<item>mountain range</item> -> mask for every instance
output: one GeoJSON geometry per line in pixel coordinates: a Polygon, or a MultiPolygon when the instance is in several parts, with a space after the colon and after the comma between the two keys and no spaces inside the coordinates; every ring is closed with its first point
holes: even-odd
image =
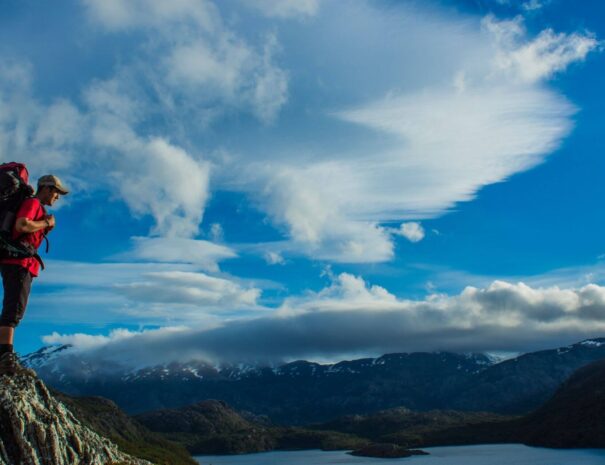
{"type": "MultiPolygon", "coordinates": [[[[539,385],[541,380],[532,378],[550,373],[549,381],[575,363],[582,365],[563,381],[541,406],[524,415],[511,415],[474,411],[436,410],[417,411],[401,406],[363,414],[355,413],[304,426],[274,424],[269,416],[235,409],[221,400],[206,400],[185,406],[149,411],[131,417],[122,412],[114,402],[98,397],[72,397],[54,390],[48,391],[42,381],[28,377],[1,377],[3,399],[0,426],[0,463],[12,463],[24,453],[44,458],[50,450],[38,439],[55,433],[60,429],[69,440],[64,444],[56,438],[57,464],[69,463],[76,455],[86,463],[96,463],[93,452],[115,457],[129,453],[133,463],[148,463],[141,458],[160,464],[194,464],[189,454],[218,454],[300,449],[354,450],[353,454],[385,457],[406,456],[422,452],[409,449],[421,447],[489,443],[515,443],[551,447],[605,447],[605,428],[602,421],[605,409],[605,357],[586,364],[586,360],[599,355],[605,340],[592,339],[563,348],[533,353],[498,363],[491,361],[476,371],[468,369],[474,363],[480,366],[486,358],[477,355],[463,356],[471,365],[455,365],[456,370],[481,380],[492,379],[495,386],[507,386],[502,379],[513,375],[521,376],[527,386],[539,385]],[[37,425],[34,429],[12,430],[14,417],[22,417],[24,422],[37,425]]],[[[321,379],[331,373],[354,375],[350,363],[367,368],[366,378],[372,374],[371,366],[406,366],[407,358],[434,361],[445,354],[432,354],[401,354],[344,363],[347,370],[335,369],[336,365],[322,365],[319,373],[301,372],[308,363],[300,362],[270,369],[276,374],[289,373],[288,378],[317,376],[321,379]]],[[[57,361],[69,352],[67,347],[41,350],[27,360],[41,368],[53,371],[56,376],[68,382],[57,361]]],[[[233,382],[240,382],[256,370],[262,375],[268,368],[242,367],[238,371],[232,367],[215,367],[211,372],[230,376],[233,382]]],[[[439,364],[434,364],[417,378],[422,382],[439,364]]],[[[166,380],[175,374],[166,366],[162,375],[166,380]]],[[[114,376],[136,378],[139,372],[114,376]]],[[[95,379],[94,372],[89,372],[88,382],[95,379]]],[[[482,384],[477,384],[475,392],[482,392],[482,384]]],[[[180,369],[196,369],[190,365],[180,369]]],[[[452,377],[451,367],[446,372],[452,377]]],[[[145,372],[154,372],[159,366],[145,372]]]]}
{"type": "Polygon", "coordinates": [[[24,358],[24,363],[37,371],[39,376],[52,387],[72,395],[94,395],[109,398],[130,414],[162,409],[177,408],[209,399],[222,400],[237,409],[265,416],[274,423],[292,425],[325,422],[348,414],[366,414],[397,407],[404,407],[418,411],[440,410],[485,411],[507,414],[519,414],[531,411],[547,401],[572,372],[594,361],[605,358],[605,339],[598,338],[555,349],[529,353],[500,362],[484,354],[458,354],[445,352],[392,354],[325,365],[304,361],[297,361],[274,367],[263,367],[244,365],[217,366],[203,362],[176,363],[128,371],[108,369],[80,356],[68,346],[44,348],[24,358]]]}
{"type": "Polygon", "coordinates": [[[158,410],[136,416],[136,421],[150,430],[184,446],[192,453],[228,453],[251,452],[279,449],[358,449],[358,454],[385,457],[411,455],[410,448],[433,446],[512,443],[561,448],[576,447],[605,448],[605,425],[602,420],[605,410],[605,360],[599,360],[579,369],[555,391],[555,395],[535,411],[523,416],[508,416],[482,412],[432,411],[420,412],[401,407],[363,415],[346,415],[321,424],[309,425],[305,428],[272,426],[263,418],[259,418],[244,412],[237,412],[223,402],[210,400],[177,409],[158,410]]]}
{"type": "Polygon", "coordinates": [[[506,443],[521,443],[533,446],[560,448],[605,448],[605,424],[603,420],[605,413],[605,360],[599,360],[577,370],[558,388],[553,396],[537,409],[524,416],[508,417],[485,414],[466,418],[458,412],[432,412],[428,415],[403,409],[395,409],[363,416],[347,416],[316,427],[323,429],[328,428],[334,431],[355,435],[376,441],[393,443],[405,447],[414,447],[506,443]]]}

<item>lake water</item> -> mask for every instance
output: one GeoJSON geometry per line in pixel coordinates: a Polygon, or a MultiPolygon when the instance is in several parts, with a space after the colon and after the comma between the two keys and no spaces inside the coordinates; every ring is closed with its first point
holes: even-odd
{"type": "Polygon", "coordinates": [[[578,449],[564,450],[529,447],[517,444],[508,444],[504,445],[487,445],[444,447],[422,448],[431,455],[425,456],[416,456],[398,459],[384,459],[357,457],[352,456],[342,451],[334,451],[326,452],[318,450],[294,451],[280,451],[264,453],[226,456],[201,456],[195,457],[200,464],[207,465],[358,465],[395,464],[404,463],[412,465],[605,465],[605,449],[578,449]]]}

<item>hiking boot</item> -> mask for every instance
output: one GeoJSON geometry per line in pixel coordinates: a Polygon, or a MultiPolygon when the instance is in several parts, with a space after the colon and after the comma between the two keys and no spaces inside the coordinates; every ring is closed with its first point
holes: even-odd
{"type": "Polygon", "coordinates": [[[0,376],[5,375],[24,375],[29,376],[36,377],[36,373],[31,369],[22,366],[19,362],[18,356],[13,352],[6,352],[0,356],[0,376]]]}

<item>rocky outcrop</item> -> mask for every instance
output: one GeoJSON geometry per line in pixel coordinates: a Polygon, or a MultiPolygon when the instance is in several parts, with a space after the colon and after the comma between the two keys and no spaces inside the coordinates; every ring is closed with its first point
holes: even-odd
{"type": "Polygon", "coordinates": [[[50,389],[51,394],[68,408],[82,424],[118,445],[121,451],[149,461],[158,465],[194,465],[198,464],[182,445],[167,440],[157,433],[152,432],[119,409],[116,404],[109,400],[101,397],[71,397],[59,392],[50,389]]]}
{"type": "Polygon", "coordinates": [[[65,406],[51,395],[42,381],[37,378],[22,376],[0,376],[0,465],[107,465],[111,464],[150,465],[147,461],[134,458],[120,452],[116,445],[81,424],[65,406]]]}

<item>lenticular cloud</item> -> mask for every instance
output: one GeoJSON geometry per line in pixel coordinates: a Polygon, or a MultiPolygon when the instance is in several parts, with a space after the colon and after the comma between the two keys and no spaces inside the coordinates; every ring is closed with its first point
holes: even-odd
{"type": "MultiPolygon", "coordinates": [[[[335,119],[349,124],[350,133],[367,134],[364,141],[305,155],[305,165],[284,156],[271,160],[270,170],[254,165],[258,178],[248,184],[248,188],[277,225],[285,229],[291,241],[289,251],[338,262],[377,262],[390,260],[394,255],[392,235],[395,229],[382,227],[386,223],[433,218],[453,209],[457,203],[472,200],[484,186],[505,180],[512,175],[542,163],[572,130],[572,116],[577,110],[566,98],[546,85],[544,80],[583,59],[598,43],[590,35],[543,32],[534,39],[528,36],[520,19],[499,22],[492,16],[472,26],[456,18],[446,21],[437,15],[423,15],[404,6],[400,24],[383,14],[371,10],[362,18],[347,10],[348,18],[373,34],[380,28],[397,35],[403,43],[418,43],[429,58],[418,58],[415,49],[388,45],[398,51],[402,65],[413,69],[410,79],[383,89],[375,98],[329,113],[335,119]],[[418,24],[408,23],[412,17],[418,24]]],[[[350,57],[361,63],[372,59],[364,48],[350,57]]],[[[394,73],[399,72],[396,64],[383,64],[394,73]]],[[[284,252],[283,243],[275,249],[284,252]]]]}

